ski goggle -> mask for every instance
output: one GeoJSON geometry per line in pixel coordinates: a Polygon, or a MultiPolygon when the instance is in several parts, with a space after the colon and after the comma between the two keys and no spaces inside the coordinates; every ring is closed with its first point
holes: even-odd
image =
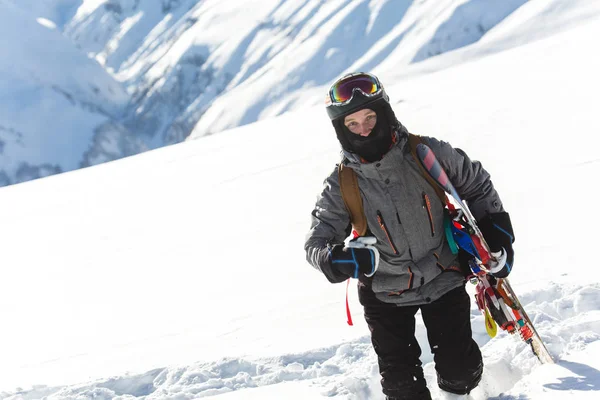
{"type": "Polygon", "coordinates": [[[354,95],[355,91],[359,91],[365,96],[370,97],[379,94],[383,89],[383,88],[377,77],[367,73],[357,73],[342,78],[332,85],[329,92],[329,99],[333,104],[340,105],[344,105],[351,101],[354,95]]]}

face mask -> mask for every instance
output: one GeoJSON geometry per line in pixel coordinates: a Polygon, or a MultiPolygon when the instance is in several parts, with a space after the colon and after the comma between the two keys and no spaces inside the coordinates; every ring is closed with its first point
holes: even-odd
{"type": "Polygon", "coordinates": [[[383,112],[377,111],[377,122],[371,133],[366,137],[352,133],[346,126],[343,126],[344,135],[350,147],[348,150],[360,156],[369,162],[374,162],[382,159],[385,154],[389,151],[392,145],[392,131],[391,126],[383,112]]]}

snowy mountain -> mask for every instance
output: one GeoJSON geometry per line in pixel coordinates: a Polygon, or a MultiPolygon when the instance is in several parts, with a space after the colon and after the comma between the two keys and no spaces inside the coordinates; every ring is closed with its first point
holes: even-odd
{"type": "MultiPolygon", "coordinates": [[[[345,285],[332,285],[306,263],[302,247],[312,208],[323,181],[339,159],[339,146],[321,104],[205,137],[109,163],[0,189],[2,287],[0,291],[0,398],[4,400],[39,399],[184,399],[215,397],[225,400],[254,399],[382,399],[376,361],[353,284],[348,294],[355,327],[345,325],[345,285]]],[[[600,220],[592,205],[598,194],[600,122],[597,118],[600,56],[594,49],[600,36],[600,2],[582,1],[529,1],[472,45],[417,63],[408,71],[380,66],[381,76],[400,119],[412,132],[444,138],[484,164],[512,217],[516,235],[516,264],[510,280],[558,364],[541,366],[523,343],[503,333],[491,341],[485,333],[483,318],[473,303],[472,322],[475,338],[482,348],[485,365],[482,385],[471,394],[470,400],[596,399],[600,391],[600,284],[594,254],[600,220]]],[[[420,318],[416,332],[422,344],[426,376],[436,400],[458,399],[441,393],[435,386],[435,371],[420,318]]],[[[314,103],[320,103],[324,93],[315,91],[314,103]]]]}
{"type": "MultiPolygon", "coordinates": [[[[431,57],[483,40],[523,8],[539,7],[536,3],[519,0],[496,2],[477,0],[412,1],[408,0],[309,0],[302,2],[271,0],[239,1],[205,0],[0,0],[2,32],[6,45],[0,71],[6,78],[0,135],[4,157],[0,166],[0,186],[95,164],[182,141],[189,137],[199,137],[316,104],[321,101],[324,88],[345,70],[380,70],[406,73],[408,65],[418,65],[431,57]]],[[[521,35],[518,43],[523,43],[530,35],[521,35]]],[[[538,18],[538,12],[530,13],[530,18],[538,18]]],[[[523,27],[516,23],[511,32],[523,27]]]]}
{"type": "Polygon", "coordinates": [[[420,61],[432,56],[473,43],[527,0],[514,0],[499,2],[449,0],[433,2],[398,0],[377,1],[369,0],[358,1],[342,0],[327,1],[313,0],[302,2],[267,0],[239,2],[229,1],[163,1],[160,10],[155,0],[123,1],[113,0],[109,2],[85,2],[75,17],[65,28],[65,33],[125,82],[132,95],[136,112],[127,126],[155,138],[154,147],[186,139],[195,126],[195,135],[205,135],[279,114],[311,102],[312,93],[307,97],[304,92],[316,86],[320,90],[346,69],[372,69],[393,53],[401,56],[397,67],[420,61]]]}
{"type": "Polygon", "coordinates": [[[0,1],[0,46],[3,56],[0,65],[0,92],[0,185],[16,183],[137,153],[145,149],[143,144],[127,133],[125,128],[118,122],[128,102],[129,97],[121,85],[94,61],[88,58],[58,31],[54,23],[43,17],[34,18],[10,3],[0,1]]]}

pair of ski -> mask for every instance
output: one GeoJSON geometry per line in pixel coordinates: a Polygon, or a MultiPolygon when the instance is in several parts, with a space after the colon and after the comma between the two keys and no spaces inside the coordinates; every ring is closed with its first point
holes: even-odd
{"type": "Polygon", "coordinates": [[[459,248],[466,252],[470,255],[469,265],[472,272],[469,280],[476,285],[476,292],[475,299],[478,307],[484,316],[487,332],[492,338],[496,335],[498,326],[510,334],[518,334],[523,341],[528,344],[541,363],[554,363],[553,359],[542,341],[533,324],[512,288],[507,278],[496,278],[488,274],[487,266],[492,258],[490,250],[471,212],[454,187],[430,148],[421,142],[416,148],[417,155],[422,165],[429,174],[454,200],[458,208],[447,200],[447,206],[452,220],[445,228],[452,250],[457,253],[459,248]]]}

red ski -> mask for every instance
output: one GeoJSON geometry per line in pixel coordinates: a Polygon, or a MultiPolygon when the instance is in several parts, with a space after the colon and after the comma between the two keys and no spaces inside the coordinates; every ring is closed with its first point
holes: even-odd
{"type": "Polygon", "coordinates": [[[469,279],[476,287],[475,301],[484,316],[488,334],[494,338],[498,326],[510,334],[518,334],[523,341],[530,345],[533,352],[542,363],[555,363],[507,279],[497,279],[488,273],[488,267],[490,260],[494,260],[487,244],[471,212],[456,190],[442,167],[429,147],[421,143],[417,145],[416,152],[418,157],[426,171],[452,198],[454,202],[446,201],[446,206],[453,221],[446,228],[446,234],[451,246],[456,249],[460,248],[472,256],[469,262],[472,274],[469,279]]]}

